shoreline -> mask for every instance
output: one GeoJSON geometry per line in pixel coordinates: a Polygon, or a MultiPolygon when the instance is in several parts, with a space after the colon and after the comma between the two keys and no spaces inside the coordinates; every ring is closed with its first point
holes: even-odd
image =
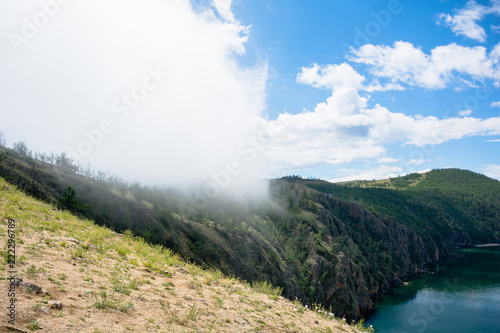
{"type": "MultiPolygon", "coordinates": [[[[408,272],[400,277],[400,283],[395,282],[391,283],[387,289],[382,291],[370,298],[373,303],[373,308],[362,311],[362,316],[365,320],[369,320],[374,314],[377,310],[375,304],[374,304],[376,300],[381,301],[385,296],[389,292],[395,288],[402,286],[407,286],[412,280],[425,275],[430,275],[435,274],[434,268],[439,264],[450,260],[459,258],[463,258],[463,256],[455,252],[437,260],[433,260],[430,262],[423,265],[422,268],[416,271],[408,272]]],[[[478,248],[495,247],[500,246],[500,243],[488,243],[484,244],[469,245],[471,247],[457,247],[453,249],[457,250],[462,249],[478,248]]]]}

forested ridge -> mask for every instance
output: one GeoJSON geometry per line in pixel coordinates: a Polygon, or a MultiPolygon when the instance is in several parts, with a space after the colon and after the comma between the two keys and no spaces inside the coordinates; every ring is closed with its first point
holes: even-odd
{"type": "Polygon", "coordinates": [[[161,244],[174,250],[187,260],[251,281],[268,281],[283,288],[284,296],[299,299],[306,304],[318,303],[340,316],[356,318],[372,307],[372,299],[412,275],[421,273],[428,265],[453,255],[453,248],[485,242],[498,242],[500,238],[499,181],[461,169],[436,170],[422,175],[416,174],[384,181],[335,184],[317,180],[306,180],[299,177],[288,177],[269,181],[269,197],[249,202],[236,201],[226,197],[220,197],[201,205],[195,203],[192,195],[178,190],[143,186],[137,183],[128,183],[118,177],[78,166],[65,155],[32,158],[29,150],[0,148],[0,176],[29,194],[121,232],[129,229],[153,244],[161,244]]]}
{"type": "Polygon", "coordinates": [[[466,245],[490,242],[500,240],[500,182],[480,174],[469,171],[456,169],[442,169],[420,174],[411,174],[407,176],[378,181],[363,181],[340,184],[333,184],[321,181],[303,181],[309,187],[339,199],[357,202],[363,205],[372,211],[395,217],[402,223],[416,231],[423,236],[430,231],[437,233],[439,237],[445,237],[450,231],[461,232],[466,236],[470,236],[470,241],[466,245]]]}

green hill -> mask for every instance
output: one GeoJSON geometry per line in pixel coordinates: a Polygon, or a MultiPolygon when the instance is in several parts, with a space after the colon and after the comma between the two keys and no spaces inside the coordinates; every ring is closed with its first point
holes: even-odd
{"type": "Polygon", "coordinates": [[[422,272],[435,262],[454,255],[453,248],[484,242],[499,241],[499,226],[498,181],[462,170],[437,170],[424,175],[415,175],[379,182],[356,182],[338,185],[316,180],[304,180],[297,176],[269,181],[269,197],[257,202],[243,202],[222,196],[200,206],[194,196],[172,189],[151,188],[125,182],[117,177],[85,170],[60,157],[47,163],[4,149],[0,159],[0,175],[27,193],[120,232],[129,229],[147,241],[173,250],[187,260],[251,282],[266,281],[283,289],[283,295],[290,299],[298,299],[307,306],[318,304],[339,316],[356,319],[373,306],[372,299],[381,295],[392,286],[422,272]]]}

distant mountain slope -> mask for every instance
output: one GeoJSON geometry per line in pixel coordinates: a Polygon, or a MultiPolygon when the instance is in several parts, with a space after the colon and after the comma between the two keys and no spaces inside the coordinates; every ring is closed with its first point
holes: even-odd
{"type": "Polygon", "coordinates": [[[372,307],[372,299],[412,275],[420,272],[434,262],[452,255],[454,247],[468,246],[474,242],[490,242],[498,239],[498,197],[493,180],[480,178],[481,189],[492,187],[485,199],[472,193],[471,186],[453,192],[442,190],[448,181],[427,183],[417,176],[383,185],[366,182],[338,185],[325,182],[290,177],[269,182],[269,196],[258,202],[239,202],[223,196],[198,206],[194,197],[176,190],[145,187],[135,183],[129,184],[116,177],[103,174],[77,174],[70,163],[53,164],[32,159],[4,149],[9,155],[0,159],[0,175],[26,192],[46,201],[51,202],[120,232],[130,229],[148,241],[174,250],[187,260],[208,267],[219,269],[225,274],[237,276],[248,281],[266,281],[283,288],[283,294],[290,299],[298,298],[308,306],[318,303],[340,316],[355,320],[372,307]],[[468,204],[461,206],[456,203],[463,199],[468,204]],[[425,189],[435,183],[439,189],[425,189]],[[453,193],[463,193],[460,197],[453,193]],[[479,204],[483,209],[475,209],[479,204]]]}
{"type": "Polygon", "coordinates": [[[455,169],[434,170],[424,174],[412,174],[407,176],[378,181],[364,181],[336,184],[313,180],[300,181],[309,187],[339,199],[357,202],[373,211],[392,216],[402,223],[424,236],[430,232],[434,240],[446,239],[452,246],[467,246],[473,243],[500,242],[500,182],[482,175],[470,171],[455,169]]]}

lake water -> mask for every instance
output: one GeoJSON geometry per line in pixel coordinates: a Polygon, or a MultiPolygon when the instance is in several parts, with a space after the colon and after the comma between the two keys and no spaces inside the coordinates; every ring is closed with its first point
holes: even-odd
{"type": "Polygon", "coordinates": [[[411,281],[408,285],[396,288],[386,295],[382,301],[376,304],[377,311],[366,321],[374,327],[376,332],[385,333],[441,333],[445,332],[482,333],[500,333],[500,246],[488,247],[459,250],[466,257],[436,266],[436,274],[422,277],[411,281]]]}

